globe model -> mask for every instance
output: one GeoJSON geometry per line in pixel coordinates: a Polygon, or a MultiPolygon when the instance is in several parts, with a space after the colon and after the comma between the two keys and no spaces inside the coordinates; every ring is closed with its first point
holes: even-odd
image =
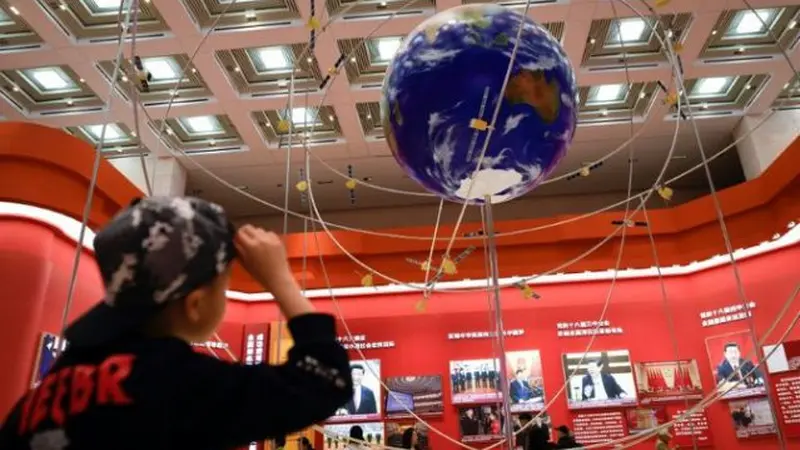
{"type": "Polygon", "coordinates": [[[478,4],[457,7],[440,13],[423,22],[409,34],[389,65],[381,96],[381,108],[384,131],[393,155],[409,176],[433,193],[456,202],[483,203],[486,198],[492,203],[499,203],[525,194],[543,181],[565,155],[575,130],[577,96],[574,72],[564,51],[548,31],[531,20],[504,7],[490,4],[478,4]],[[503,88],[520,25],[522,29],[507,85],[503,88]],[[499,101],[500,107],[496,121],[491,120],[499,101]],[[491,136],[482,159],[480,157],[491,131],[491,136]]]}

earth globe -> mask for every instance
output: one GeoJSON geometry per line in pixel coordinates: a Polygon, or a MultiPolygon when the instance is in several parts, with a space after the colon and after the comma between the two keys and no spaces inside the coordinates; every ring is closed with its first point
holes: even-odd
{"type": "Polygon", "coordinates": [[[567,56],[559,43],[547,30],[530,19],[502,6],[490,4],[476,4],[457,7],[436,14],[419,25],[406,37],[388,66],[381,97],[382,126],[389,146],[395,158],[409,176],[429,191],[448,200],[473,204],[500,203],[521,196],[539,185],[555,168],[565,154],[574,134],[577,117],[577,90],[574,72],[567,56]],[[507,84],[503,88],[521,25],[522,29],[507,84]],[[500,107],[496,121],[491,121],[499,101],[500,107]]]}

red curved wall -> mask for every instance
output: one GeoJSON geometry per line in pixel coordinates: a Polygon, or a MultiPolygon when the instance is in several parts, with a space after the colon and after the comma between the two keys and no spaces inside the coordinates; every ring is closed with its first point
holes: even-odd
{"type": "MultiPolygon", "coordinates": [[[[4,301],[0,301],[0,367],[0,416],[4,414],[29,383],[39,335],[45,331],[59,333],[75,243],[45,225],[23,219],[0,217],[0,280],[5,289],[4,301]]],[[[447,333],[490,329],[485,293],[462,294],[442,294],[432,297],[426,313],[415,313],[418,294],[353,297],[341,299],[340,304],[354,334],[366,334],[370,341],[395,340],[396,348],[368,350],[366,356],[382,360],[382,376],[443,374],[445,390],[449,394],[448,360],[492,357],[491,341],[448,341],[447,333]]],[[[546,393],[552,399],[564,378],[560,357],[563,352],[583,352],[588,338],[557,338],[556,322],[597,319],[610,284],[606,281],[541,286],[537,290],[542,300],[524,300],[515,288],[503,291],[506,328],[525,328],[525,337],[507,339],[508,351],[535,349],[541,350],[546,393]]],[[[747,328],[744,321],[704,329],[700,323],[699,312],[738,303],[736,287],[730,267],[722,267],[688,276],[668,278],[666,282],[670,307],[675,320],[680,358],[697,358],[705,392],[710,392],[714,383],[704,338],[747,328]]],[[[613,293],[607,318],[625,329],[624,335],[598,337],[594,350],[629,349],[633,361],[673,360],[672,340],[664,314],[659,284],[655,279],[620,280],[613,293]]],[[[753,317],[757,332],[762,335],[798,282],[797,263],[800,259],[800,245],[740,262],[747,297],[759,303],[753,317]]],[[[278,320],[274,304],[231,302],[221,335],[239,359],[244,326],[278,320]]],[[[736,439],[725,401],[707,408],[716,450],[778,450],[777,441],[772,437],[743,441],[736,439]]],[[[91,255],[87,253],[81,265],[76,293],[70,316],[74,317],[102,297],[101,281],[91,255]]],[[[445,416],[430,421],[451,436],[459,434],[456,413],[445,394],[445,416]]],[[[556,400],[550,411],[555,423],[572,423],[564,398],[556,400]]],[[[795,301],[786,318],[777,327],[779,334],[800,310],[800,302],[795,301]]],[[[328,298],[314,301],[322,311],[336,312],[333,303],[328,298]]],[[[437,450],[451,449],[441,438],[432,437],[432,447],[437,450]]],[[[800,330],[794,329],[788,339],[800,339],[800,330]]],[[[651,442],[635,447],[642,450],[653,447],[651,442]]],[[[800,441],[795,437],[788,445],[800,447],[800,441]]]]}
{"type": "MultiPolygon", "coordinates": [[[[37,346],[42,332],[60,334],[62,315],[67,297],[68,286],[75,249],[75,243],[47,225],[32,221],[10,217],[0,217],[0,284],[3,290],[3,299],[0,303],[0,346],[0,366],[5,369],[0,371],[0,414],[4,417],[8,410],[30,383],[37,346]]],[[[75,317],[101,298],[103,292],[102,283],[93,257],[85,252],[81,260],[70,318],[75,317]]]]}

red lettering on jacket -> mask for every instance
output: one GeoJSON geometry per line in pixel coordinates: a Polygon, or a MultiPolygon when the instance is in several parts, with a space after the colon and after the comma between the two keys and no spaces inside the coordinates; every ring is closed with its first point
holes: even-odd
{"type": "Polygon", "coordinates": [[[58,371],[58,381],[53,399],[51,411],[51,419],[59,426],[63,425],[65,419],[65,415],[62,403],[68,392],[68,386],[67,384],[72,374],[72,367],[68,367],[58,371]]]}
{"type": "Polygon", "coordinates": [[[105,360],[100,366],[98,373],[97,400],[99,404],[110,404],[120,405],[129,404],[134,401],[126,394],[121,385],[124,380],[130,375],[134,359],[134,355],[114,355],[105,360]]]}
{"type": "Polygon", "coordinates": [[[30,426],[33,430],[47,417],[50,404],[49,401],[51,397],[53,384],[57,379],[57,374],[52,373],[46,376],[37,390],[36,400],[34,403],[30,426]]]}
{"type": "Polygon", "coordinates": [[[94,388],[94,383],[93,376],[96,371],[96,367],[85,365],[76,365],[74,369],[72,380],[69,405],[69,415],[73,415],[81,413],[88,407],[94,388]]]}

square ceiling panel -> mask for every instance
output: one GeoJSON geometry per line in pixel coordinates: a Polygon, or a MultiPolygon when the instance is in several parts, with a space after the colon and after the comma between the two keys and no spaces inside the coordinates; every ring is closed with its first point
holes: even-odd
{"type": "Polygon", "coordinates": [[[81,112],[101,111],[105,103],[67,66],[47,66],[34,68],[14,70],[8,70],[0,72],[0,81],[4,95],[19,109],[25,111],[29,114],[50,115],[81,112]]]}
{"type": "Polygon", "coordinates": [[[345,70],[350,83],[362,87],[380,87],[389,63],[402,42],[403,36],[387,36],[378,38],[362,39],[361,38],[340,40],[337,43],[341,54],[350,59],[345,62],[345,70]]]}
{"type": "Polygon", "coordinates": [[[277,46],[224,50],[216,52],[217,59],[224,68],[239,94],[255,97],[280,95],[289,93],[292,70],[294,69],[294,91],[297,93],[318,91],[322,79],[321,74],[315,59],[309,53],[303,54],[306,44],[295,44],[287,46],[277,46]]]}
{"type": "MultiPolygon", "coordinates": [[[[764,86],[769,79],[768,75],[758,75],[730,76],[711,77],[685,80],[686,93],[681,93],[691,104],[693,115],[700,117],[726,115],[744,111],[764,86]]],[[[672,117],[676,118],[676,108],[673,106],[672,117]]]]}
{"type": "Polygon", "coordinates": [[[774,108],[779,109],[796,109],[800,104],[800,76],[795,76],[792,80],[784,85],[781,92],[773,105],[774,108]]]}
{"type": "Polygon", "coordinates": [[[363,19],[378,19],[387,18],[393,15],[394,18],[417,15],[427,12],[433,12],[435,7],[435,0],[379,0],[375,1],[341,0],[326,0],[326,7],[330,16],[338,16],[337,18],[342,20],[363,19]]]}
{"type": "Polygon", "coordinates": [[[293,129],[293,146],[301,147],[304,140],[309,145],[320,145],[337,143],[341,138],[341,130],[333,106],[323,106],[319,108],[294,107],[291,112],[274,110],[253,112],[252,116],[265,139],[274,147],[282,148],[288,145],[288,121],[291,120],[293,129]]]}
{"type": "MultiPolygon", "coordinates": [[[[134,132],[122,123],[110,123],[106,125],[105,134],[103,141],[102,151],[106,153],[107,158],[139,155],[143,150],[147,153],[140,143],[134,132]]],[[[66,127],[65,131],[86,141],[93,146],[97,146],[103,133],[103,124],[95,124],[91,125],[74,127],[66,127]]]]}
{"type": "Polygon", "coordinates": [[[656,82],[648,83],[634,83],[630,84],[622,83],[592,86],[579,88],[579,124],[639,121],[647,115],[658,86],[656,82]]]}
{"type": "Polygon", "coordinates": [[[584,51],[582,63],[582,67],[595,68],[620,69],[626,67],[643,67],[652,66],[666,61],[666,56],[662,50],[662,45],[653,29],[657,30],[663,40],[671,38],[673,42],[679,42],[686,32],[690,24],[692,15],[688,12],[679,14],[667,14],[659,16],[658,22],[653,23],[639,17],[631,18],[595,20],[592,24],[587,44],[584,51]]]}
{"type": "Polygon", "coordinates": [[[22,17],[14,13],[11,9],[6,6],[4,1],[0,1],[0,52],[9,51],[18,51],[35,49],[41,47],[42,41],[36,32],[32,30],[22,17]]]}
{"type": "Polygon", "coordinates": [[[214,31],[250,29],[267,26],[290,26],[294,20],[299,19],[300,15],[294,0],[239,0],[234,3],[230,0],[185,0],[185,3],[193,18],[200,28],[206,29],[214,25],[214,31]]]}
{"type": "MultiPolygon", "coordinates": [[[[117,40],[120,30],[119,26],[121,19],[118,14],[122,0],[62,0],[56,1],[39,2],[50,14],[71,36],[80,41],[97,42],[111,42],[117,40]]],[[[140,11],[138,16],[137,29],[138,39],[147,38],[165,37],[169,29],[156,9],[149,0],[140,0],[139,5],[140,11]]]]}
{"type": "Polygon", "coordinates": [[[163,136],[171,146],[188,154],[209,154],[230,153],[243,151],[243,142],[235,127],[226,115],[208,115],[204,116],[180,117],[154,121],[151,125],[152,129],[158,134],[164,126],[163,136]]]}
{"type": "Polygon", "coordinates": [[[765,8],[753,10],[726,10],[720,16],[700,56],[704,60],[735,60],[762,59],[767,55],[778,55],[781,48],[788,49],[796,42],[798,35],[798,26],[797,22],[800,6],[789,6],[787,7],[765,8]]]}
{"type": "MultiPolygon", "coordinates": [[[[119,89],[127,99],[131,99],[131,89],[137,90],[143,103],[147,106],[153,106],[166,104],[174,97],[173,104],[210,98],[212,94],[205,84],[199,72],[191,65],[187,66],[189,60],[188,56],[183,54],[141,58],[142,66],[145,72],[138,71],[131,60],[124,60],[121,72],[118,79],[119,89]],[[145,77],[145,73],[149,74],[149,80],[145,77]],[[177,82],[179,87],[175,88],[177,82]]],[[[102,61],[97,64],[108,80],[114,73],[114,61],[102,61]]]]}
{"type": "Polygon", "coordinates": [[[378,102],[369,102],[367,103],[360,103],[356,104],[356,107],[361,125],[365,136],[367,139],[378,140],[384,140],[385,138],[380,111],[380,106],[378,102]]]}

